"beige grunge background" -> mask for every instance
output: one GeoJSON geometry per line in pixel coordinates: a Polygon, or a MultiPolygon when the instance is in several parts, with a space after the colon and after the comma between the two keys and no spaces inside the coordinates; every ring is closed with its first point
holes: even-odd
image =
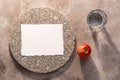
{"type": "Polygon", "coordinates": [[[120,27],[120,0],[0,0],[0,80],[119,80],[120,78],[120,27]],[[65,66],[57,71],[55,71],[51,73],[43,74],[33,73],[23,68],[17,63],[16,63],[14,59],[11,55],[9,49],[9,41],[8,36],[9,38],[9,32],[11,27],[15,22],[18,16],[28,10],[32,8],[36,8],[37,7],[46,7],[57,10],[67,18],[72,26],[75,32],[77,41],[77,45],[85,42],[91,45],[92,49],[92,53],[90,57],[86,59],[79,59],[78,54],[77,56],[74,50],[75,54],[65,66]],[[95,9],[100,9],[104,11],[106,13],[107,17],[107,22],[105,26],[104,25],[105,29],[97,32],[92,32],[89,27],[87,23],[87,15],[88,15],[90,11],[94,10],[95,9]]]}

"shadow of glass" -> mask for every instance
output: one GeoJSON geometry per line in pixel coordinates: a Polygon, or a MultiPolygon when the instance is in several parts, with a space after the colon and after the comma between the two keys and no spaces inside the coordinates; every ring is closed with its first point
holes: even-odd
{"type": "Polygon", "coordinates": [[[94,42],[96,46],[98,53],[98,58],[100,58],[103,68],[104,72],[108,73],[107,76],[108,77],[113,77],[108,75],[110,74],[116,74],[117,73],[116,69],[120,70],[119,67],[120,69],[120,63],[119,65],[120,61],[120,54],[117,48],[113,42],[112,41],[110,36],[106,30],[105,28],[102,28],[98,30],[91,30],[94,42]]]}
{"type": "Polygon", "coordinates": [[[97,70],[96,64],[95,66],[93,59],[92,61],[92,59],[90,55],[88,58],[82,59],[80,58],[81,69],[82,71],[84,80],[100,80],[99,73],[97,70]]]}
{"type": "Polygon", "coordinates": [[[14,58],[10,49],[9,47],[9,49],[11,57],[17,69],[24,75],[30,78],[37,80],[49,80],[58,76],[64,73],[69,67],[73,61],[75,56],[76,50],[76,39],[75,41],[75,47],[72,54],[70,58],[66,63],[65,65],[64,65],[60,68],[52,72],[46,73],[38,73],[30,71],[21,66],[14,58]]]}

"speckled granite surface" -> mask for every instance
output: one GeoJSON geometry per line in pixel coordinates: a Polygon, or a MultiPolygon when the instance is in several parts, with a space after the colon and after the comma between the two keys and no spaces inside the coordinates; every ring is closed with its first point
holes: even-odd
{"type": "Polygon", "coordinates": [[[53,71],[60,68],[61,67],[68,61],[70,57],[73,52],[73,50],[75,46],[75,38],[74,33],[72,29],[70,24],[69,23],[65,18],[66,17],[62,17],[64,16],[58,12],[54,10],[52,10],[48,8],[34,8],[36,9],[32,9],[27,11],[19,17],[17,21],[16,22],[12,28],[11,26],[10,33],[11,31],[10,38],[10,47],[12,54],[18,63],[27,69],[34,72],[45,73],[53,71]],[[47,56],[21,56],[21,24],[63,24],[63,30],[64,46],[64,55],[47,56]]]}

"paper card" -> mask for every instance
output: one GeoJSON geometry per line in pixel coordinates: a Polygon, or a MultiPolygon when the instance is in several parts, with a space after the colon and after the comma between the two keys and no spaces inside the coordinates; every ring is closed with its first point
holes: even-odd
{"type": "Polygon", "coordinates": [[[44,56],[51,55],[63,55],[64,53],[63,32],[63,25],[61,24],[21,24],[21,41],[22,39],[21,44],[22,44],[21,51],[21,55],[24,56],[35,56],[38,55],[36,56],[46,55],[44,56]]]}

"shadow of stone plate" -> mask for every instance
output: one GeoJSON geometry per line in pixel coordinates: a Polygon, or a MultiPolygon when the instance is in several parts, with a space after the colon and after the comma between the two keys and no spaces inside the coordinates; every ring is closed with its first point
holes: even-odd
{"type": "Polygon", "coordinates": [[[5,71],[6,73],[6,68],[2,60],[0,58],[0,79],[4,79],[4,76],[3,78],[5,71]]]}

